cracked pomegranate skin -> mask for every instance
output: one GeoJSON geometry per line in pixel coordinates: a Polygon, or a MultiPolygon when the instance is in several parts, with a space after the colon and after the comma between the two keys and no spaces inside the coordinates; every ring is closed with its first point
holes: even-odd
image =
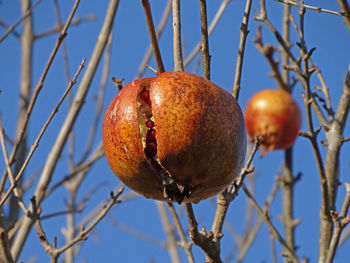
{"type": "Polygon", "coordinates": [[[286,149],[292,146],[296,139],[301,125],[301,113],[297,104],[288,92],[281,90],[267,89],[269,90],[264,90],[257,93],[249,100],[244,113],[246,128],[249,135],[252,139],[256,136],[264,136],[261,147],[264,149],[264,154],[268,151],[279,149],[286,149]]]}
{"type": "Polygon", "coordinates": [[[243,115],[237,102],[228,92],[211,82],[191,73],[179,72],[165,72],[154,78],[147,78],[135,80],[123,88],[115,97],[110,104],[106,112],[103,124],[103,140],[106,157],[111,169],[125,185],[148,198],[160,200],[168,200],[164,195],[164,186],[159,174],[152,161],[156,160],[165,169],[180,188],[190,189],[190,194],[185,196],[183,201],[195,203],[215,195],[227,187],[238,173],[242,167],[246,149],[246,138],[243,115]],[[151,106],[154,124],[150,125],[150,120],[145,121],[146,125],[140,124],[140,102],[144,95],[140,96],[144,91],[143,86],[149,88],[149,95],[150,101],[146,103],[151,106]],[[143,145],[140,125],[155,130],[156,144],[156,156],[150,155],[144,149],[152,143],[143,145]]]}

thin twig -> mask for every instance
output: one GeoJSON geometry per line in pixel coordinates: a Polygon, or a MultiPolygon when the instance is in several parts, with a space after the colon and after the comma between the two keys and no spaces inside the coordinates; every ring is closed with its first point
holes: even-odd
{"type": "Polygon", "coordinates": [[[157,37],[154,26],[152,14],[149,2],[148,0],[141,0],[144,10],[149,33],[152,45],[156,63],[157,65],[157,73],[159,74],[165,72],[165,70],[161,56],[161,54],[159,48],[157,37]]]}
{"type": "MultiPolygon", "coordinates": [[[[343,145],[342,138],[348,115],[350,108],[350,65],[349,65],[347,74],[345,80],[344,86],[335,115],[334,121],[331,123],[329,131],[327,135],[327,145],[328,143],[325,167],[325,171],[327,180],[329,195],[330,199],[329,200],[332,210],[335,210],[335,206],[337,191],[339,184],[339,159],[341,146],[343,145]]],[[[330,246],[334,220],[332,221],[327,220],[323,220],[323,223],[321,220],[321,234],[322,240],[320,244],[324,249],[322,254],[320,255],[321,259],[325,260],[329,254],[328,250],[330,246]]],[[[336,241],[337,244],[340,241],[336,241]]]]}
{"type": "Polygon", "coordinates": [[[240,37],[238,49],[238,53],[236,63],[236,67],[235,72],[234,81],[232,89],[232,96],[238,100],[240,88],[241,86],[241,80],[243,63],[245,48],[246,40],[249,32],[248,29],[248,24],[250,12],[251,8],[252,0],[247,0],[245,6],[243,18],[240,29],[240,37]]]}
{"type": "MultiPolygon", "coordinates": [[[[11,29],[10,28],[10,24],[9,26],[7,23],[0,19],[0,26],[6,29],[7,30],[11,29]]],[[[20,39],[21,36],[22,35],[13,29],[11,32],[13,36],[14,36],[18,39],[20,39]]]]}
{"type": "Polygon", "coordinates": [[[86,172],[91,168],[93,164],[101,158],[104,154],[103,146],[102,142],[100,142],[88,160],[78,166],[74,167],[74,170],[69,174],[65,176],[46,191],[46,196],[50,195],[50,194],[61,186],[65,183],[75,178],[78,174],[82,172],[86,172]]]}
{"type": "MultiPolygon", "coordinates": [[[[92,15],[87,15],[89,16],[79,18],[79,17],[74,19],[71,23],[71,27],[77,26],[87,22],[95,21],[96,20],[96,16],[92,15]]],[[[36,39],[40,39],[57,33],[61,31],[61,25],[60,27],[59,24],[53,28],[38,34],[33,37],[36,39]]]]}
{"type": "Polygon", "coordinates": [[[128,225],[116,220],[114,217],[110,216],[109,215],[108,219],[115,227],[139,239],[157,246],[163,249],[166,249],[167,247],[167,243],[162,240],[156,238],[143,232],[141,232],[129,226],[128,225]]]}
{"type": "MultiPolygon", "coordinates": [[[[295,252],[295,228],[296,226],[294,218],[294,188],[296,180],[293,175],[293,157],[292,146],[284,151],[283,177],[281,177],[279,181],[282,187],[283,203],[283,218],[282,222],[284,226],[284,234],[286,242],[291,249],[295,252]]],[[[286,68],[289,64],[288,54],[282,49],[282,64],[283,68],[282,71],[281,80],[284,86],[283,88],[290,93],[292,92],[292,87],[290,83],[289,72],[286,68]]],[[[287,4],[288,5],[284,5],[284,10],[282,19],[283,27],[283,38],[286,43],[289,43],[290,26],[289,21],[290,11],[291,7],[287,4]]],[[[274,246],[272,246],[272,255],[275,263],[276,261],[276,255],[274,246]]],[[[272,245],[274,245],[273,237],[271,240],[272,245]]],[[[286,263],[292,262],[287,259],[286,263]]]]}
{"type": "Polygon", "coordinates": [[[315,72],[319,79],[321,83],[321,90],[325,97],[326,105],[326,107],[325,105],[328,115],[328,119],[331,121],[333,121],[334,117],[334,112],[332,107],[331,102],[330,96],[329,89],[325,81],[320,69],[315,65],[311,59],[310,58],[310,62],[312,66],[315,70],[315,72]]]}
{"type": "Polygon", "coordinates": [[[334,230],[330,244],[327,256],[325,263],[329,263],[333,262],[335,254],[339,244],[341,234],[343,230],[347,225],[350,221],[346,219],[348,210],[349,210],[350,200],[350,185],[349,183],[345,183],[346,193],[341,210],[339,217],[336,212],[334,212],[333,219],[335,227],[334,230]]]}
{"type": "Polygon", "coordinates": [[[205,252],[206,256],[206,262],[213,263],[221,263],[222,261],[220,257],[220,249],[221,248],[217,247],[217,243],[213,241],[213,234],[211,233],[207,233],[205,228],[203,227],[201,231],[198,231],[198,224],[193,211],[192,204],[190,203],[184,203],[188,220],[190,237],[192,242],[198,246],[205,252]]]}
{"type": "MultiPolygon", "coordinates": [[[[261,10],[259,16],[254,19],[261,21],[273,32],[277,40],[280,44],[284,51],[288,56],[292,64],[294,70],[297,74],[299,80],[303,86],[305,91],[304,97],[304,101],[307,119],[308,134],[313,150],[317,166],[319,173],[322,199],[321,210],[321,226],[320,245],[324,245],[324,247],[320,247],[319,252],[326,253],[328,246],[328,242],[330,239],[330,234],[332,230],[332,221],[330,215],[330,206],[332,203],[330,199],[328,178],[326,178],[326,174],[317,140],[317,133],[314,129],[312,119],[310,100],[310,76],[311,72],[309,71],[308,60],[311,54],[307,52],[304,37],[304,18],[305,8],[301,7],[299,14],[300,22],[300,30],[298,30],[300,41],[299,45],[302,59],[304,72],[301,67],[300,63],[296,60],[284,39],[267,17],[266,9],[264,0],[260,0],[261,10]]],[[[323,262],[325,259],[320,258],[323,262]]],[[[314,48],[309,51],[312,52],[314,48]]]]}
{"type": "Polygon", "coordinates": [[[3,261],[9,263],[13,263],[16,261],[14,261],[10,251],[8,234],[1,226],[0,233],[0,254],[2,258],[3,261]]]}
{"type": "Polygon", "coordinates": [[[84,162],[91,152],[94,140],[95,140],[96,135],[96,131],[97,131],[99,126],[98,125],[103,115],[103,111],[104,109],[103,105],[105,94],[105,90],[110,69],[110,65],[111,55],[112,44],[113,32],[111,32],[107,43],[106,50],[104,57],[104,62],[100,84],[100,89],[98,93],[98,96],[96,100],[96,112],[92,123],[90,132],[86,147],[84,152],[78,164],[79,165],[84,162]]]}
{"type": "Polygon", "coordinates": [[[337,0],[339,6],[342,11],[342,13],[349,15],[344,17],[344,22],[350,34],[350,10],[349,5],[347,0],[337,0]]]}
{"type": "Polygon", "coordinates": [[[71,11],[69,16],[65,24],[52,51],[48,61],[38,82],[34,89],[34,93],[31,98],[26,114],[25,119],[23,123],[17,139],[16,143],[13,148],[9,159],[11,164],[14,160],[18,150],[20,146],[20,143],[26,133],[27,129],[28,122],[39,94],[43,87],[43,85],[49,70],[61,44],[67,33],[67,31],[79,4],[80,0],[76,0],[71,11]]]}
{"type": "Polygon", "coordinates": [[[172,7],[173,13],[172,11],[173,17],[173,35],[174,65],[174,71],[184,71],[183,62],[182,52],[181,37],[181,30],[180,9],[180,0],[173,0],[172,3],[172,7]]]}
{"type": "MultiPolygon", "coordinates": [[[[26,119],[26,113],[28,109],[28,102],[29,102],[32,90],[32,77],[33,55],[33,17],[31,12],[23,21],[23,31],[20,39],[21,45],[20,87],[20,96],[18,102],[19,109],[18,110],[18,115],[16,129],[16,138],[18,145],[18,150],[15,157],[16,160],[14,170],[14,174],[17,174],[23,163],[27,150],[27,134],[23,134],[22,138],[20,134],[26,119]]],[[[19,209],[18,204],[13,195],[10,199],[9,219],[14,222],[19,218],[19,209]]],[[[21,0],[21,9],[23,16],[31,6],[31,0],[21,0]]],[[[3,185],[6,181],[7,176],[5,174],[1,183],[1,192],[3,189],[3,185]]],[[[18,185],[18,189],[21,189],[22,179],[16,182],[18,185]]]]}
{"type": "Polygon", "coordinates": [[[253,170],[250,166],[254,156],[261,142],[262,137],[256,137],[254,146],[246,163],[244,167],[242,168],[241,173],[228,188],[217,196],[217,207],[215,215],[212,226],[211,232],[213,236],[213,241],[216,246],[218,251],[220,251],[220,240],[222,236],[222,231],[224,223],[225,218],[230,204],[238,194],[238,190],[239,190],[245,178],[249,173],[253,172],[253,170]]]}
{"type": "Polygon", "coordinates": [[[244,167],[242,168],[240,176],[236,179],[234,181],[227,189],[227,192],[231,195],[231,199],[232,199],[236,196],[240,186],[241,186],[244,180],[247,175],[253,172],[253,168],[250,167],[251,164],[256,153],[260,146],[263,139],[263,136],[256,136],[254,139],[254,145],[252,149],[244,167]]]}
{"type": "Polygon", "coordinates": [[[156,202],[161,221],[168,240],[167,249],[170,255],[171,261],[173,263],[179,263],[181,262],[178,249],[177,248],[177,243],[175,231],[173,224],[171,224],[168,213],[167,214],[166,208],[164,204],[164,202],[158,201],[156,202]]]}
{"type": "MultiPolygon", "coordinates": [[[[84,75],[80,84],[74,100],[74,107],[71,107],[65,120],[61,127],[57,138],[49,154],[42,172],[42,174],[35,191],[35,195],[39,204],[45,196],[45,191],[50,182],[58,160],[60,156],[69,134],[82,107],[89,88],[104,50],[110,33],[111,31],[117,8],[120,0],[111,0],[108,7],[103,25],[100,32],[91,58],[84,75]]],[[[33,223],[31,218],[25,218],[25,219],[19,230],[13,243],[12,250],[15,260],[17,260],[33,223]]]]}
{"type": "Polygon", "coordinates": [[[174,224],[176,228],[181,241],[181,245],[184,249],[189,263],[193,263],[195,262],[194,259],[191,249],[191,245],[187,240],[185,233],[183,229],[177,213],[172,202],[167,202],[169,210],[171,214],[174,221],[174,224]]]}
{"type": "Polygon", "coordinates": [[[280,73],[279,66],[279,62],[273,58],[275,48],[271,45],[264,45],[262,42],[261,30],[261,26],[259,25],[257,29],[256,37],[254,41],[256,45],[256,47],[266,58],[272,70],[272,77],[274,77],[280,89],[281,89],[285,90],[287,85],[284,82],[280,73]]]}
{"type": "Polygon", "coordinates": [[[299,7],[304,7],[304,8],[316,11],[319,13],[326,13],[334,15],[346,17],[350,17],[350,15],[349,11],[343,10],[345,11],[339,12],[335,11],[309,5],[301,4],[300,1],[284,0],[274,0],[274,1],[289,5],[291,5],[299,7]]]}
{"type": "Polygon", "coordinates": [[[277,255],[276,251],[275,238],[271,231],[269,231],[269,235],[270,241],[271,251],[272,263],[277,263],[277,258],[276,253],[277,255]]]}
{"type": "MultiPolygon", "coordinates": [[[[239,252],[237,258],[237,262],[242,262],[248,250],[251,246],[257,235],[261,225],[263,221],[261,217],[259,217],[254,223],[251,230],[246,234],[241,242],[239,252]]],[[[278,181],[276,179],[275,182],[268,197],[267,198],[264,204],[265,208],[267,211],[270,207],[277,194],[279,187],[278,181]]],[[[251,202],[248,203],[251,205],[251,202]]]]}
{"type": "Polygon", "coordinates": [[[33,10],[39,5],[42,0],[38,0],[35,4],[32,5],[30,9],[28,9],[22,17],[13,25],[9,27],[7,31],[0,39],[0,44],[20,23],[30,15],[31,15],[33,10]]]}
{"type": "Polygon", "coordinates": [[[35,202],[36,203],[35,199],[33,200],[33,212],[35,216],[35,226],[41,243],[44,248],[51,257],[56,262],[59,256],[77,243],[81,241],[86,240],[87,236],[95,227],[106,215],[111,208],[116,204],[121,202],[119,198],[123,192],[124,188],[122,186],[116,194],[111,191],[111,197],[109,203],[101,210],[99,214],[91,224],[86,228],[83,225],[79,234],[72,240],[61,248],[57,248],[49,243],[46,237],[46,235],[42,227],[39,215],[41,213],[34,209],[36,208],[35,202]]]}
{"type": "MultiPolygon", "coordinates": [[[[214,17],[209,26],[208,32],[208,36],[210,36],[217,24],[221,17],[227,6],[231,1],[232,0],[223,0],[214,17]]],[[[187,66],[194,58],[201,49],[201,40],[193,49],[190,54],[186,57],[184,63],[184,67],[186,68],[187,66]]]]}
{"type": "MultiPolygon", "coordinates": [[[[161,19],[157,28],[157,38],[159,39],[161,36],[163,32],[169,18],[170,13],[172,8],[171,9],[172,4],[172,0],[168,0],[167,4],[165,8],[161,19]]],[[[136,76],[135,75],[135,79],[141,78],[152,55],[152,46],[151,43],[148,47],[146,52],[138,69],[138,72],[136,76]]]]}
{"type": "Polygon", "coordinates": [[[210,62],[209,47],[208,34],[207,17],[207,13],[206,0],[200,0],[200,7],[201,27],[201,43],[202,59],[203,73],[203,77],[210,80],[210,62]]]}
{"type": "Polygon", "coordinates": [[[275,227],[268,216],[267,216],[257,203],[244,183],[243,183],[241,187],[247,196],[249,200],[250,200],[257,211],[269,228],[274,237],[278,240],[285,250],[287,254],[288,259],[290,258],[293,262],[297,263],[300,261],[299,260],[292,249],[288,246],[286,242],[275,227]]]}
{"type": "MultiPolygon", "coordinates": [[[[39,145],[39,143],[46,130],[48,126],[51,122],[56,113],[58,112],[59,108],[65,99],[67,95],[76,82],[79,75],[84,66],[85,62],[84,58],[81,64],[80,64],[78,69],[74,77],[70,82],[64,93],[55,107],[52,111],[48,119],[45,123],[38,135],[35,141],[32,145],[30,150],[20,170],[16,176],[15,181],[18,181],[22,176],[29,162],[35,151],[39,145]]],[[[3,205],[6,200],[7,196],[16,188],[16,184],[13,184],[6,193],[2,200],[0,202],[0,207],[3,205]]]]}
{"type": "MultiPolygon", "coordinates": [[[[17,185],[17,181],[15,178],[10,165],[9,160],[8,153],[6,147],[4,135],[4,131],[2,126],[1,115],[0,117],[0,142],[5,163],[10,179],[11,183],[11,187],[14,186],[15,190],[14,191],[14,195],[16,199],[16,201],[21,208],[23,210],[24,214],[28,214],[28,210],[23,201],[21,197],[21,195],[18,189],[16,188],[15,187],[17,185]]],[[[10,195],[11,191],[10,193],[5,195],[6,198],[10,195]]],[[[2,203],[0,206],[1,208],[1,205],[6,201],[2,201],[2,203]]],[[[6,200],[4,197],[3,200],[5,199],[6,200]]]]}
{"type": "MultiPolygon", "coordinates": [[[[64,65],[66,81],[68,84],[71,79],[69,67],[68,54],[67,46],[65,41],[63,41],[62,46],[62,53],[64,65]]],[[[60,9],[58,4],[58,0],[54,0],[54,7],[57,19],[57,23],[56,27],[59,33],[61,31],[63,27],[60,9]]],[[[74,19],[71,24],[72,26],[74,23],[74,19]]]]}
{"type": "Polygon", "coordinates": [[[115,195],[112,191],[111,193],[111,197],[110,202],[106,205],[105,205],[103,209],[98,216],[87,228],[83,228],[79,235],[73,239],[70,243],[64,245],[62,248],[58,249],[58,253],[61,254],[74,245],[79,242],[86,239],[87,234],[91,232],[95,227],[106,215],[113,206],[121,202],[119,198],[122,194],[124,190],[124,187],[121,187],[117,193],[115,195]]]}

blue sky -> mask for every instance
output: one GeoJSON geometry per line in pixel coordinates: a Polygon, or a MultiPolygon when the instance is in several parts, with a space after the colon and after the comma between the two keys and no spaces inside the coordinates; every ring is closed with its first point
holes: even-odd
{"type": "MultiPolygon", "coordinates": [[[[139,197],[116,206],[84,243],[76,262],[116,262],[166,262],[170,261],[168,253],[158,246],[137,238],[114,226],[110,217],[140,232],[146,233],[158,240],[166,241],[155,202],[139,197]]],[[[350,59],[350,35],[339,16],[307,10],[305,17],[305,35],[308,48],[317,47],[312,57],[320,69],[330,90],[332,103],[335,107],[338,103],[350,59]]],[[[116,92],[110,77],[125,78],[125,84],[133,80],[149,43],[149,39],[143,11],[140,1],[120,1],[114,25],[111,62],[104,104],[106,108],[116,92]]],[[[299,247],[297,252],[300,257],[307,257],[313,262],[317,262],[320,196],[319,178],[310,144],[305,138],[298,138],[294,148],[294,171],[304,174],[295,189],[295,218],[302,218],[302,223],[296,228],[296,243],[299,247]]],[[[233,83],[240,28],[245,1],[231,1],[210,38],[209,45],[211,57],[211,81],[230,91],[233,83]]],[[[2,122],[7,134],[13,135],[16,125],[20,59],[20,41],[11,34],[0,46],[0,111],[2,122]]],[[[89,61],[109,1],[96,1],[81,1],[76,16],[82,17],[94,14],[97,20],[69,28],[66,40],[71,76],[76,70],[84,57],[89,61]]],[[[250,96],[261,89],[278,88],[275,80],[267,76],[271,71],[266,60],[256,49],[253,41],[259,22],[252,19],[259,7],[258,1],[253,1],[242,79],[239,103],[243,110],[250,96]]],[[[62,52],[60,51],[51,68],[33,113],[28,135],[28,144],[33,143],[41,128],[66,87],[62,52]]],[[[78,199],[83,198],[96,185],[104,183],[87,203],[84,212],[77,215],[77,222],[109,195],[110,191],[120,183],[110,170],[106,161],[103,157],[94,167],[78,191],[78,199]]],[[[263,205],[283,164],[283,151],[277,151],[268,154],[262,159],[257,156],[254,161],[256,172],[255,197],[263,205]]],[[[86,102],[75,126],[76,137],[77,161],[81,155],[80,149],[85,147],[96,106],[93,99],[98,94],[102,68],[101,64],[89,90],[86,102]]],[[[188,54],[200,39],[199,1],[181,1],[182,37],[184,54],[188,54]]],[[[40,171],[67,113],[69,103],[65,102],[46,132],[27,170],[27,177],[40,171]]],[[[51,35],[36,41],[34,46],[33,85],[37,83],[45,64],[56,41],[58,35],[51,35]]],[[[272,262],[268,229],[263,223],[256,240],[248,253],[245,262],[272,262]]],[[[53,1],[44,0],[34,11],[34,30],[37,34],[53,27],[56,21],[53,1]]],[[[246,200],[243,191],[230,206],[228,221],[238,233],[242,233],[246,200]]],[[[171,71],[173,67],[172,28],[170,20],[159,42],[166,70],[171,71]]],[[[36,237],[36,232],[32,231],[30,239],[26,244],[20,259],[25,262],[34,256],[41,263],[49,260],[36,237]]],[[[21,17],[19,1],[2,0],[0,4],[0,18],[11,26],[21,17]]],[[[215,199],[213,198],[194,206],[200,226],[205,225],[209,230],[213,219],[215,199]]],[[[66,224],[65,216],[44,221],[44,228],[49,238],[58,237],[58,246],[65,242],[60,230],[66,224]]],[[[58,190],[43,203],[44,214],[65,209],[66,190],[58,190]]],[[[350,143],[344,145],[341,157],[340,182],[350,182],[349,169],[350,143]]],[[[267,1],[268,18],[281,30],[282,5],[274,1],[267,1]]],[[[68,173],[67,146],[55,171],[52,184],[58,181],[68,173]]],[[[280,230],[282,225],[277,216],[282,214],[281,197],[280,191],[271,207],[272,220],[280,230]]],[[[232,250],[235,242],[226,228],[222,242],[223,260],[232,250]]],[[[167,1],[152,0],[151,5],[155,22],[157,25],[167,1]]],[[[339,9],[335,1],[307,1],[307,4],[314,5],[333,10],[339,9]]],[[[212,19],[222,1],[207,1],[208,21],[212,19]]],[[[350,241],[340,248],[336,257],[337,262],[345,262],[350,248],[350,241]]],[[[64,22],[68,15],[73,1],[63,0],[59,2],[64,22]]],[[[305,116],[305,112],[301,96],[302,88],[299,84],[295,87],[293,95],[305,116]]],[[[264,43],[277,44],[271,32],[264,25],[262,30],[264,43]]],[[[198,262],[203,262],[204,254],[197,248],[192,247],[198,262]]],[[[345,193],[344,187],[340,185],[337,205],[341,205],[345,193]]],[[[291,36],[294,42],[292,50],[297,57],[296,32],[291,29],[291,36]]],[[[102,124],[100,123],[94,146],[100,142],[102,124]]],[[[24,198],[25,203],[29,202],[34,186],[24,198]]],[[[312,76],[311,85],[319,85],[318,77],[312,76]]],[[[348,124],[343,134],[350,136],[350,129],[348,124]]],[[[185,70],[193,72],[194,62],[185,70]]],[[[297,21],[297,10],[295,6],[292,11],[297,21]]],[[[281,248],[277,242],[277,256],[281,253],[281,248]]],[[[1,155],[0,170],[5,169],[1,155]]],[[[146,71],[145,76],[153,76],[152,71],[146,71]]],[[[302,130],[306,130],[305,117],[302,124],[302,130]]],[[[187,227],[185,217],[182,210],[182,219],[187,227]]],[[[6,31],[0,27],[0,36],[6,31]]],[[[156,67],[152,59],[149,65],[156,67]]],[[[319,139],[325,139],[322,131],[319,139]]],[[[324,147],[321,156],[326,156],[324,147]]],[[[179,249],[184,260],[185,254],[179,249]]],[[[21,25],[16,30],[21,33],[21,25]]],[[[319,125],[315,119],[315,127],[319,125]]]]}

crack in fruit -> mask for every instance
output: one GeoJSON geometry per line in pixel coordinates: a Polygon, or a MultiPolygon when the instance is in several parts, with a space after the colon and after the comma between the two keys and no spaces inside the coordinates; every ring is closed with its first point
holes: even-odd
{"type": "Polygon", "coordinates": [[[163,197],[171,201],[176,201],[180,204],[184,199],[185,197],[189,198],[193,191],[193,189],[185,185],[178,184],[167,169],[165,169],[158,159],[157,154],[156,126],[156,125],[153,119],[152,108],[152,104],[150,98],[149,90],[149,86],[141,86],[138,96],[137,104],[138,110],[139,127],[142,144],[145,155],[157,172],[163,188],[163,197]]]}

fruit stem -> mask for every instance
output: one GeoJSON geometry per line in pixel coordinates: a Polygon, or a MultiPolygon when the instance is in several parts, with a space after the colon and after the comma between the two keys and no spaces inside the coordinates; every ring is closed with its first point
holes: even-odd
{"type": "Polygon", "coordinates": [[[165,72],[165,70],[161,56],[160,52],[156,33],[155,29],[151,10],[150,5],[148,0],[141,0],[144,10],[149,33],[152,45],[155,58],[157,66],[157,72],[158,76],[161,73],[165,72]]]}

